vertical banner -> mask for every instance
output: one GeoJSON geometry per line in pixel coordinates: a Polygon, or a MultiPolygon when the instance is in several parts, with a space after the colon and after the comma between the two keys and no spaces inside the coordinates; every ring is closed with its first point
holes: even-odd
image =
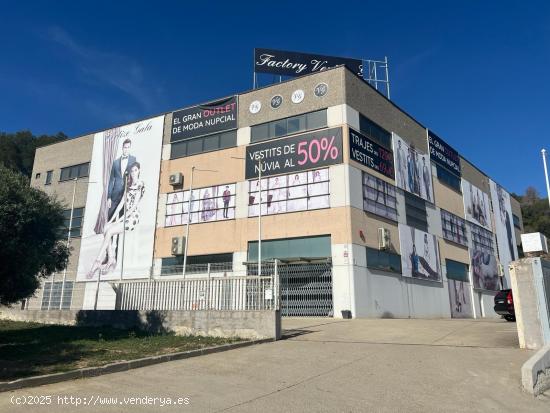
{"type": "Polygon", "coordinates": [[[448,279],[448,285],[451,313],[452,318],[472,318],[473,314],[470,291],[471,285],[467,282],[458,280],[448,279]]]}
{"type": "Polygon", "coordinates": [[[395,172],[395,176],[397,187],[409,192],[431,203],[434,203],[433,188],[430,159],[429,155],[421,153],[414,146],[409,144],[396,134],[392,132],[395,172]]]}
{"type": "Polygon", "coordinates": [[[487,194],[480,189],[464,179],[462,179],[462,190],[464,203],[465,217],[467,220],[483,227],[490,231],[492,231],[490,212],[489,198],[487,194]]]}
{"type": "Polygon", "coordinates": [[[435,281],[442,281],[438,244],[436,236],[400,223],[398,225],[400,242],[402,269],[402,276],[435,281]]]}
{"type": "Polygon", "coordinates": [[[77,281],[94,281],[101,275],[102,280],[118,279],[124,266],[124,278],[143,278],[149,276],[152,262],[157,203],[164,116],[160,116],[101,132],[95,134],[90,169],[89,182],[77,275],[77,281]]]}
{"type": "Polygon", "coordinates": [[[498,184],[491,180],[490,182],[491,196],[495,221],[495,230],[499,256],[501,265],[503,266],[509,288],[510,285],[509,270],[508,265],[518,258],[518,254],[512,215],[510,196],[508,192],[498,184]]]}

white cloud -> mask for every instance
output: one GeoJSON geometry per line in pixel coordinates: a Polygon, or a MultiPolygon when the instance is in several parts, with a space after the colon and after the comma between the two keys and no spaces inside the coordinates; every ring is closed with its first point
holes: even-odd
{"type": "Polygon", "coordinates": [[[106,85],[121,91],[135,100],[147,111],[158,111],[158,102],[161,98],[159,87],[150,83],[144,73],[144,69],[135,59],[121,54],[96,50],[79,43],[63,29],[57,26],[52,26],[47,30],[48,38],[61,47],[69,54],[75,66],[89,81],[106,85]]]}

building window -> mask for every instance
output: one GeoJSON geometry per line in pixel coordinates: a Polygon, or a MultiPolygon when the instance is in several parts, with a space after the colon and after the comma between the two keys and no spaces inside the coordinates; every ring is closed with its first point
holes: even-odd
{"type": "Polygon", "coordinates": [[[380,250],[375,249],[367,247],[366,249],[367,257],[367,268],[386,271],[395,272],[400,274],[402,273],[401,264],[401,256],[397,254],[386,251],[380,250]]]}
{"type": "Polygon", "coordinates": [[[363,172],[363,209],[374,214],[387,218],[394,221],[397,221],[397,211],[396,192],[394,186],[384,181],[365,172],[363,172]]]}
{"type": "MultiPolygon", "coordinates": [[[[211,272],[224,272],[233,270],[233,253],[222,253],[220,254],[214,254],[190,256],[187,257],[186,274],[193,273],[206,273],[208,270],[208,265],[209,263],[211,272]]],[[[162,258],[161,275],[177,275],[183,273],[183,256],[162,258]]]]}
{"type": "Polygon", "coordinates": [[[206,136],[194,139],[189,139],[177,142],[171,144],[171,159],[179,158],[187,156],[229,148],[237,146],[237,132],[234,130],[228,132],[220,133],[206,136]]]}
{"type": "Polygon", "coordinates": [[[47,177],[46,175],[45,185],[50,185],[52,181],[53,174],[53,170],[49,170],[51,171],[47,171],[47,177]]]}
{"type": "Polygon", "coordinates": [[[442,222],[443,238],[465,246],[467,246],[466,225],[466,221],[459,217],[442,209],[441,210],[441,218],[442,222]]]}
{"type": "Polygon", "coordinates": [[[469,282],[469,266],[466,264],[452,260],[446,259],[446,264],[447,278],[455,280],[469,282]]]}
{"type": "Polygon", "coordinates": [[[60,181],[64,181],[73,179],[78,178],[87,177],[89,174],[89,163],[82,163],[84,164],[75,165],[67,167],[61,169],[60,177],[60,181]]]}
{"type": "Polygon", "coordinates": [[[272,139],[300,132],[323,128],[327,126],[327,113],[326,109],[318,111],[304,114],[257,125],[251,127],[251,143],[272,139]]]}
{"type": "Polygon", "coordinates": [[[35,175],[35,179],[40,179],[41,175],[41,173],[36,173],[35,175]]]}
{"type": "Polygon", "coordinates": [[[428,227],[426,205],[424,200],[406,192],[404,192],[405,199],[406,215],[406,219],[407,225],[414,227],[428,233],[428,227]]]}
{"type": "Polygon", "coordinates": [[[374,141],[387,149],[391,151],[392,149],[392,142],[391,133],[387,131],[363,115],[359,113],[359,121],[360,131],[368,137],[374,141]]]}
{"type": "MultiPolygon", "coordinates": [[[[196,189],[193,189],[193,194],[191,198],[191,215],[190,224],[219,221],[231,219],[235,219],[235,184],[225,184],[216,186],[196,189]]],[[[189,190],[185,191],[180,191],[167,194],[167,200],[165,220],[165,227],[187,224],[189,203],[189,190]]]]}
{"type": "MultiPolygon", "coordinates": [[[[262,256],[262,261],[276,259],[302,259],[325,258],[331,257],[331,239],[330,235],[324,235],[322,236],[276,239],[274,240],[262,240],[261,244],[262,256]]],[[[257,262],[258,258],[258,245],[257,241],[248,241],[248,262],[257,262]]]]}
{"type": "Polygon", "coordinates": [[[461,193],[461,178],[456,175],[450,172],[445,168],[441,166],[436,164],[437,176],[440,182],[460,193],[461,193]]]}
{"type": "Polygon", "coordinates": [[[520,219],[517,215],[513,214],[512,213],[513,219],[513,221],[514,227],[520,230],[521,230],[521,224],[520,219]]]}
{"type": "Polygon", "coordinates": [[[66,234],[69,229],[69,225],[71,227],[70,236],[73,237],[81,237],[82,224],[83,222],[84,208],[74,208],[73,210],[72,225],[70,222],[71,210],[64,210],[63,212],[65,220],[64,223],[64,230],[66,234]]]}
{"type": "Polygon", "coordinates": [[[61,309],[70,309],[72,299],[73,287],[73,281],[65,281],[63,288],[63,282],[54,282],[52,290],[52,282],[48,282],[44,284],[42,300],[41,307],[42,310],[53,309],[59,309],[61,304],[61,309]],[[63,298],[62,295],[62,289],[63,291],[63,298]]]}
{"type": "Polygon", "coordinates": [[[472,249],[492,254],[494,254],[494,247],[493,234],[489,231],[476,224],[470,223],[469,224],[471,236],[472,249]]]}
{"type": "MultiPolygon", "coordinates": [[[[330,208],[329,185],[329,168],[322,169],[305,172],[284,175],[266,178],[261,180],[262,189],[261,193],[262,215],[268,215],[326,208],[330,208]]],[[[258,216],[258,198],[259,180],[249,181],[248,212],[248,217],[258,216]]]]}

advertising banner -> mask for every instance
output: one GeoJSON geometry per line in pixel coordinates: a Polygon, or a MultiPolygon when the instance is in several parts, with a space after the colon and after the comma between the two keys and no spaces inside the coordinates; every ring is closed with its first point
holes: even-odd
{"type": "Polygon", "coordinates": [[[436,236],[414,228],[400,223],[398,224],[401,254],[402,272],[402,276],[435,281],[441,281],[442,278],[437,239],[436,236]]]}
{"type": "Polygon", "coordinates": [[[495,291],[500,289],[500,284],[497,261],[495,256],[486,250],[480,249],[470,249],[472,275],[474,288],[476,289],[489,290],[495,291]]]}
{"type": "Polygon", "coordinates": [[[395,133],[392,133],[395,164],[396,183],[398,187],[415,195],[429,202],[434,203],[432,179],[430,157],[426,154],[424,154],[415,149],[414,145],[410,145],[395,133]]]}
{"type": "Polygon", "coordinates": [[[513,261],[518,258],[518,254],[512,215],[510,196],[508,192],[498,184],[491,180],[490,182],[491,196],[495,221],[495,230],[499,256],[501,265],[503,266],[507,281],[509,286],[510,279],[508,265],[513,261]]]}
{"type": "Polygon", "coordinates": [[[362,77],[362,60],[321,55],[269,49],[255,49],[254,62],[254,70],[258,73],[268,73],[277,75],[294,76],[300,76],[325,70],[340,65],[344,65],[353,72],[362,77]]]}
{"type": "Polygon", "coordinates": [[[393,153],[379,145],[363,135],[350,128],[349,131],[350,155],[351,159],[388,177],[394,180],[395,176],[393,158],[393,153]]]}
{"type": "Polygon", "coordinates": [[[469,222],[469,243],[470,267],[472,274],[473,285],[475,289],[490,290],[496,290],[500,289],[500,279],[497,258],[495,254],[494,240],[494,236],[492,232],[476,224],[469,222]]]}
{"type": "Polygon", "coordinates": [[[461,166],[459,153],[446,143],[434,133],[428,130],[428,141],[430,156],[432,160],[460,177],[461,175],[461,166]]]}
{"type": "MultiPolygon", "coordinates": [[[[330,181],[328,168],[324,168],[305,172],[294,173],[287,175],[279,175],[261,180],[261,211],[262,215],[268,215],[285,213],[326,208],[330,208],[330,198],[329,187],[330,181]]],[[[249,180],[248,207],[248,217],[258,216],[258,209],[260,190],[259,192],[259,179],[249,180]]]]}
{"type": "Polygon", "coordinates": [[[450,302],[451,314],[451,318],[472,318],[473,314],[470,291],[471,286],[468,282],[451,279],[448,279],[448,285],[450,302]]]}
{"type": "Polygon", "coordinates": [[[396,190],[394,186],[378,178],[363,171],[362,175],[363,185],[363,210],[394,221],[397,221],[397,205],[396,190]]]}
{"type": "Polygon", "coordinates": [[[464,179],[462,179],[462,190],[464,203],[465,215],[466,220],[467,220],[483,227],[492,232],[489,198],[488,195],[480,189],[464,179]]]}
{"type": "Polygon", "coordinates": [[[258,177],[259,160],[262,166],[262,176],[268,176],[306,170],[341,163],[343,159],[342,154],[342,128],[334,128],[266,142],[246,147],[246,167],[245,171],[246,179],[258,177]]]}
{"type": "Polygon", "coordinates": [[[173,112],[171,135],[171,142],[198,137],[214,133],[237,128],[238,111],[237,96],[227,98],[199,105],[173,112]]]}
{"type": "Polygon", "coordinates": [[[167,194],[165,225],[166,227],[187,224],[189,216],[191,216],[190,224],[209,222],[234,219],[235,215],[235,193],[236,185],[233,183],[209,187],[194,189],[190,200],[189,201],[190,190],[173,192],[167,194]],[[191,214],[189,215],[189,206],[191,210],[191,214]]]}
{"type": "Polygon", "coordinates": [[[102,280],[118,279],[124,266],[123,278],[133,278],[148,277],[152,263],[154,236],[155,229],[164,116],[149,119],[97,133],[94,138],[86,205],[77,275],[77,281],[94,281],[101,275],[102,280]]]}

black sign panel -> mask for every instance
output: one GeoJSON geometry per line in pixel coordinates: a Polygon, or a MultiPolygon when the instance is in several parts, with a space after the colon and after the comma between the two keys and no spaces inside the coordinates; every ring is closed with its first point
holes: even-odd
{"type": "Polygon", "coordinates": [[[362,60],[320,55],[268,49],[255,49],[255,64],[254,62],[255,72],[291,76],[300,76],[325,70],[340,65],[344,65],[358,75],[362,77],[362,60]]]}
{"type": "Polygon", "coordinates": [[[246,179],[258,177],[258,167],[261,162],[262,176],[269,176],[316,168],[334,164],[342,163],[342,128],[324,130],[248,146],[246,150],[246,179]]]}
{"type": "Polygon", "coordinates": [[[393,153],[389,150],[379,145],[363,135],[349,128],[350,157],[351,159],[392,179],[395,179],[395,173],[393,159],[393,153]]]}
{"type": "Polygon", "coordinates": [[[237,100],[236,95],[228,98],[195,106],[177,111],[173,113],[171,137],[171,142],[197,137],[226,130],[237,128],[237,119],[238,115],[237,100]]]}
{"type": "Polygon", "coordinates": [[[461,169],[459,153],[446,143],[434,133],[428,130],[428,140],[430,152],[430,158],[435,162],[445,167],[460,177],[461,175],[461,169]]]}

